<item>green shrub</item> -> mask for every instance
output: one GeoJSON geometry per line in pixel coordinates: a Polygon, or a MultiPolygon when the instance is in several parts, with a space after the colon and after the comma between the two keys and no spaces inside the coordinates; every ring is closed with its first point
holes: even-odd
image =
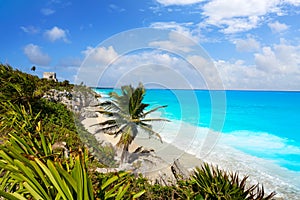
{"type": "Polygon", "coordinates": [[[237,173],[228,173],[222,170],[217,167],[210,166],[206,163],[200,168],[196,168],[193,176],[191,181],[194,186],[193,188],[196,193],[204,194],[203,195],[205,199],[228,200],[234,199],[261,200],[266,200],[271,199],[276,194],[273,192],[265,197],[264,196],[264,189],[258,185],[247,185],[246,181],[247,181],[248,177],[247,176],[241,179],[239,177],[237,173]]]}
{"type": "Polygon", "coordinates": [[[36,89],[36,85],[35,83],[38,78],[34,76],[20,72],[21,71],[14,70],[8,65],[4,65],[0,64],[0,104],[4,101],[9,101],[15,104],[21,104],[25,106],[30,102],[34,102],[35,98],[34,93],[36,89]]]}

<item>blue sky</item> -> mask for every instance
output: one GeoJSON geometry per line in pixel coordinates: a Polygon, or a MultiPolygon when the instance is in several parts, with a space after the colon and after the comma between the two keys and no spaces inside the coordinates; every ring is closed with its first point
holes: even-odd
{"type": "MultiPolygon", "coordinates": [[[[10,1],[0,0],[0,23],[2,27],[0,41],[0,63],[7,63],[16,68],[26,72],[41,76],[44,71],[55,71],[60,81],[67,79],[75,83],[83,72],[89,71],[82,80],[88,85],[109,86],[130,82],[124,74],[127,73],[127,77],[137,77],[137,81],[156,82],[168,78],[168,83],[162,82],[157,84],[167,84],[171,87],[184,87],[176,78],[186,79],[187,85],[197,88],[216,88],[211,83],[216,82],[225,89],[286,90],[300,90],[300,0],[156,0],[129,0],[115,1],[96,0],[80,1],[44,0],[10,1]],[[151,29],[175,31],[184,37],[180,38],[171,33],[161,38],[150,40],[152,33],[145,37],[151,50],[144,48],[137,51],[124,53],[114,45],[122,32],[136,29],[137,28],[151,29]],[[202,51],[196,59],[194,54],[185,54],[191,50],[191,41],[201,46],[210,57],[214,65],[212,71],[202,68],[198,79],[189,65],[201,62],[202,51]],[[108,66],[112,67],[106,73],[106,78],[98,78],[104,74],[94,70],[102,70],[108,66]],[[34,64],[38,69],[34,72],[29,71],[34,64]],[[90,67],[83,68],[88,62],[90,67]],[[92,78],[98,80],[89,82],[92,78]],[[178,55],[179,50],[184,53],[178,55]],[[145,76],[146,72],[152,76],[145,76]],[[151,81],[150,77],[157,77],[151,81]],[[169,76],[171,71],[176,72],[169,76]],[[120,81],[120,77],[125,79],[120,81]],[[185,37],[191,40],[187,41],[185,37]]],[[[127,42],[125,36],[123,47],[129,47],[131,43],[127,42]]]]}

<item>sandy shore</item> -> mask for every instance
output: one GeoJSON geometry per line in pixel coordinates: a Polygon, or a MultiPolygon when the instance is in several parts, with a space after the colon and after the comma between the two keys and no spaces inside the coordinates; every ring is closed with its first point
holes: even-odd
{"type": "MultiPolygon", "coordinates": [[[[171,167],[174,163],[175,159],[183,168],[184,172],[187,173],[197,166],[201,166],[203,162],[199,159],[192,155],[185,152],[170,144],[165,142],[161,143],[158,139],[153,138],[149,138],[147,134],[143,133],[139,133],[139,134],[131,145],[130,144],[129,152],[133,152],[142,145],[143,149],[154,150],[153,156],[158,158],[156,164],[150,168],[146,170],[144,169],[142,173],[149,178],[153,180],[158,177],[163,175],[168,177],[173,176],[171,173],[171,167]]],[[[87,118],[82,121],[82,123],[89,132],[95,135],[96,139],[99,141],[105,141],[110,143],[115,146],[119,140],[119,137],[115,137],[107,134],[100,133],[96,133],[98,126],[92,126],[103,121],[107,118],[99,113],[97,118],[87,118]]]]}
{"type": "MultiPolygon", "coordinates": [[[[114,146],[116,145],[119,140],[119,137],[115,137],[111,135],[100,133],[96,133],[98,129],[98,127],[97,126],[93,126],[95,125],[106,120],[106,118],[105,116],[98,113],[97,112],[98,116],[97,118],[87,118],[85,119],[81,122],[88,131],[94,135],[98,141],[105,141],[109,142],[114,146]]],[[[131,145],[129,151],[133,151],[139,146],[135,143],[131,143],[133,144],[131,145]]]]}

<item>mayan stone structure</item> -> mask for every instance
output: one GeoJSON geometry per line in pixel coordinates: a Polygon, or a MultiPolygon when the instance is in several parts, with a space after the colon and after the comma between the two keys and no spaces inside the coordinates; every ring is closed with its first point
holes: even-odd
{"type": "Polygon", "coordinates": [[[43,74],[43,78],[50,80],[53,80],[57,82],[58,81],[56,77],[56,73],[54,72],[44,72],[43,74]]]}

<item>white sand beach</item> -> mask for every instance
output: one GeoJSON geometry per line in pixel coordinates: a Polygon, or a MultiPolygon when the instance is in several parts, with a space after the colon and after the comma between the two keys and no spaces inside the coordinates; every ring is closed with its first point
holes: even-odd
{"type": "MultiPolygon", "coordinates": [[[[150,179],[154,179],[161,175],[165,175],[172,179],[171,168],[170,168],[173,164],[175,160],[179,160],[179,162],[185,170],[186,174],[190,170],[197,166],[201,166],[203,162],[195,156],[187,153],[170,144],[165,142],[161,143],[158,139],[150,138],[144,133],[140,133],[139,135],[130,146],[129,151],[130,153],[134,152],[137,148],[142,146],[145,149],[154,150],[153,156],[159,158],[157,163],[156,161],[154,168],[152,165],[151,169],[143,170],[143,174],[150,179]]],[[[82,123],[89,132],[94,134],[97,130],[97,126],[92,126],[100,122],[103,122],[106,118],[106,117],[98,113],[98,118],[87,118],[82,121],[82,123]]],[[[115,137],[110,135],[101,133],[98,133],[94,135],[98,141],[102,141],[109,142],[114,146],[116,145],[119,140],[119,137],[115,137]]]]}

